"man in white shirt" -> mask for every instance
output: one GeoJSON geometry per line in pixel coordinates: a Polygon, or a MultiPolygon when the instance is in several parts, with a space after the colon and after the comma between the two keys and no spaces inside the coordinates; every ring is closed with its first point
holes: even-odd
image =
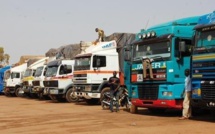
{"type": "Polygon", "coordinates": [[[188,119],[191,117],[191,109],[190,105],[191,93],[191,82],[190,75],[190,71],[191,70],[187,69],[185,71],[185,77],[186,75],[185,82],[185,95],[183,103],[183,106],[182,117],[178,118],[181,120],[188,119]]]}

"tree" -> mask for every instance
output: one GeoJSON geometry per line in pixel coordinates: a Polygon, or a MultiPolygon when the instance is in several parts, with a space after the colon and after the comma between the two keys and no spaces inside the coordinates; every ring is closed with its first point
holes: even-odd
{"type": "Polygon", "coordinates": [[[9,60],[10,58],[9,54],[5,54],[4,52],[4,48],[2,47],[0,47],[0,64],[1,66],[5,66],[9,64],[9,60]]]}

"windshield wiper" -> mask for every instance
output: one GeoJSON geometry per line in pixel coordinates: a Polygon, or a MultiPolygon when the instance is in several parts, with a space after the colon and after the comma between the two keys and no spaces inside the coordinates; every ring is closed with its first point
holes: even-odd
{"type": "Polygon", "coordinates": [[[135,56],[134,61],[137,61],[142,60],[142,57],[136,57],[135,56]]]}

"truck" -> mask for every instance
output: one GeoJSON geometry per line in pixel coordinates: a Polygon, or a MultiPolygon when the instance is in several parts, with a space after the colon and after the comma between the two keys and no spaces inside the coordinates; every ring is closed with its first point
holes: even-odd
{"type": "Polygon", "coordinates": [[[24,76],[23,74],[22,85],[22,90],[24,94],[25,95],[29,97],[35,98],[38,97],[35,90],[34,90],[32,81],[34,80],[34,77],[37,67],[39,67],[43,65],[44,65],[44,64],[48,58],[49,57],[43,57],[39,59],[38,59],[33,63],[29,66],[28,67],[25,71],[24,76]]]}
{"type": "Polygon", "coordinates": [[[47,69],[44,81],[43,82],[44,86],[43,95],[48,95],[53,101],[57,101],[62,102],[66,100],[67,102],[71,102],[76,101],[77,96],[74,96],[73,91],[73,84],[72,80],[74,68],[74,60],[66,59],[57,59],[53,61],[52,61],[47,64],[47,69]]]}
{"type": "MultiPolygon", "coordinates": [[[[75,95],[80,99],[84,99],[88,104],[94,104],[99,103],[100,99],[100,91],[97,90],[99,86],[104,80],[108,80],[112,75],[113,71],[119,71],[118,58],[118,54],[116,50],[117,45],[115,40],[111,40],[113,41],[104,42],[100,42],[95,45],[93,44],[86,48],[84,52],[75,56],[74,75],[73,79],[75,95]]],[[[83,45],[85,44],[80,44],[83,45]]]]}
{"type": "MultiPolygon", "coordinates": [[[[123,59],[123,55],[124,45],[130,43],[132,40],[132,34],[122,33],[115,33],[110,36],[105,38],[107,38],[105,42],[100,42],[95,45],[91,44],[88,48],[87,47],[83,53],[76,55],[75,59],[74,76],[73,78],[75,95],[85,100],[87,104],[97,104],[99,103],[101,98],[104,93],[109,91],[110,89],[107,80],[113,75],[113,71],[118,71],[117,75],[119,78],[119,74],[123,77],[120,81],[122,86],[124,85],[124,73],[119,73],[124,71],[123,67],[124,63],[121,59],[123,59]]],[[[129,81],[129,77],[125,77],[128,78],[125,80],[129,81]]],[[[83,44],[80,45],[84,45],[84,42],[83,44]]],[[[133,36],[134,38],[134,33],[133,36]]]]}
{"type": "Polygon", "coordinates": [[[45,60],[44,65],[42,65],[38,67],[37,68],[35,72],[34,79],[32,82],[33,84],[33,90],[32,88],[33,92],[34,92],[38,95],[39,99],[49,99],[48,95],[45,95],[43,94],[44,86],[43,82],[45,78],[45,76],[47,69],[47,64],[51,61],[55,60],[57,58],[55,57],[47,57],[45,60]]]}
{"type": "Polygon", "coordinates": [[[4,76],[6,71],[12,67],[10,66],[6,66],[1,68],[0,69],[0,94],[3,94],[4,88],[4,76]]]}
{"type": "Polygon", "coordinates": [[[131,113],[135,113],[138,111],[138,107],[147,108],[151,112],[164,112],[168,109],[174,109],[181,110],[182,108],[184,88],[184,82],[185,78],[184,71],[185,70],[190,68],[190,62],[192,43],[192,38],[194,34],[194,28],[198,22],[199,16],[194,16],[175,20],[151,27],[146,30],[142,29],[136,36],[136,41],[132,44],[131,69],[131,82],[132,96],[131,101],[132,103],[130,111],[131,113]]]}
{"type": "Polygon", "coordinates": [[[192,89],[192,97],[191,106],[195,108],[200,108],[209,110],[214,111],[215,109],[215,57],[215,10],[214,12],[207,14],[203,15],[199,18],[198,25],[194,28],[196,32],[195,33],[194,40],[195,44],[193,50],[191,66],[192,89]]]}
{"type": "Polygon", "coordinates": [[[22,78],[24,73],[27,68],[27,62],[24,63],[20,65],[15,66],[9,69],[9,78],[5,80],[5,85],[4,92],[6,96],[16,96],[16,97],[20,96],[22,92],[21,93],[22,82],[22,78]]]}

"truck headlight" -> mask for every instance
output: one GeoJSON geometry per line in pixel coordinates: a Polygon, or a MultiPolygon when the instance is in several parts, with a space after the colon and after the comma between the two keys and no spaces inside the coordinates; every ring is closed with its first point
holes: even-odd
{"type": "Polygon", "coordinates": [[[194,94],[200,96],[201,94],[201,90],[199,89],[194,89],[193,91],[192,89],[192,94],[194,94]]]}
{"type": "Polygon", "coordinates": [[[166,91],[162,92],[163,97],[164,96],[168,96],[171,97],[172,96],[172,92],[169,91],[166,91]]]}

